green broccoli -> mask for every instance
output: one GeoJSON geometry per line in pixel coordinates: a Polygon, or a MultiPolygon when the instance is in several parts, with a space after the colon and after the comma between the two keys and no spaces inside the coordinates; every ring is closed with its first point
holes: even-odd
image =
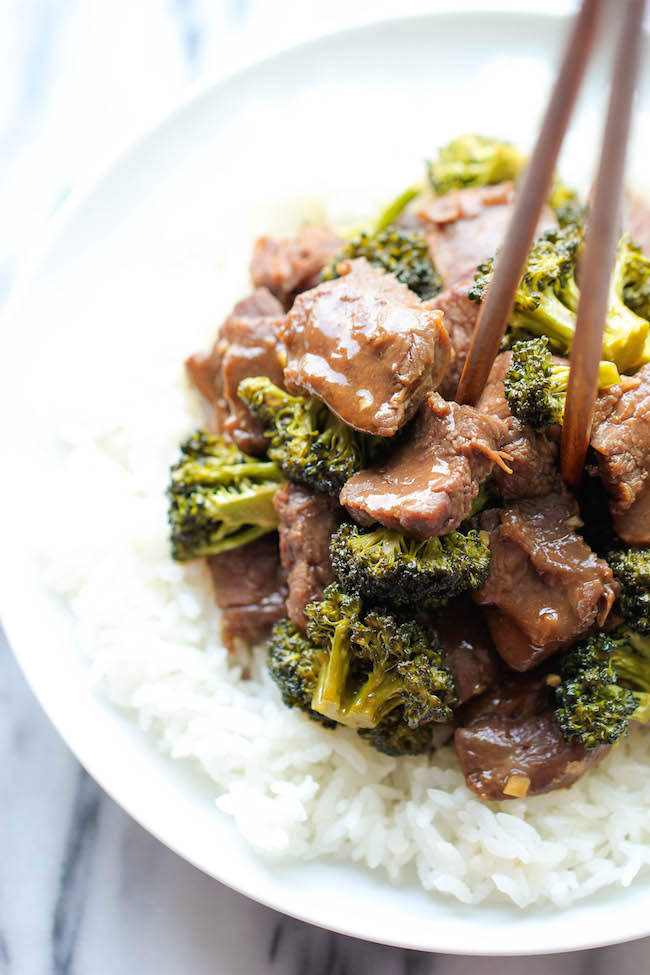
{"type": "Polygon", "coordinates": [[[423,300],[428,300],[440,292],[443,286],[442,279],[433,266],[424,234],[416,230],[405,230],[392,225],[409,202],[420,194],[423,187],[415,185],[408,188],[382,210],[375,219],[342,232],[348,241],[335,258],[322,272],[322,280],[331,280],[339,277],[338,266],[341,262],[364,257],[370,264],[393,274],[423,300]]]}
{"type": "Polygon", "coordinates": [[[421,232],[403,230],[392,226],[374,235],[363,232],[346,244],[333,262],[323,270],[323,280],[331,280],[340,276],[336,267],[343,261],[364,258],[371,264],[393,274],[423,300],[430,299],[442,290],[442,279],[434,267],[430,258],[426,238],[421,232]]]}
{"type": "Polygon", "coordinates": [[[450,672],[445,666],[443,653],[434,643],[430,632],[421,625],[411,621],[399,623],[395,617],[383,611],[370,610],[353,626],[352,638],[357,655],[373,667],[346,706],[346,718],[359,727],[374,727],[397,707],[401,707],[404,720],[412,729],[431,722],[445,722],[451,719],[453,706],[458,703],[454,680],[450,672]]]}
{"type": "Polygon", "coordinates": [[[170,536],[173,559],[185,561],[233,549],[276,529],[278,522],[272,499],[284,480],[277,464],[246,455],[220,437],[199,431],[180,446],[181,458],[171,469],[168,489],[170,536]]]}
{"type": "MultiPolygon", "coordinates": [[[[326,658],[320,646],[298,631],[287,618],[274,625],[268,647],[268,666],[271,677],[280,689],[283,702],[287,707],[300,709],[310,718],[319,722],[325,727],[335,729],[338,723],[313,710],[311,705],[319,670],[326,658]]],[[[433,722],[412,728],[406,723],[401,706],[392,710],[375,728],[360,728],[357,733],[379,751],[392,756],[422,754],[432,750],[433,744],[433,722]]]]}
{"type": "Polygon", "coordinates": [[[309,604],[304,611],[307,618],[307,633],[313,644],[321,649],[323,656],[318,680],[312,696],[312,708],[321,714],[340,723],[344,723],[349,684],[353,671],[359,665],[351,643],[351,629],[359,619],[362,608],[360,600],[341,591],[336,585],[332,584],[324,591],[322,601],[309,604]]]}
{"type": "Polygon", "coordinates": [[[433,730],[435,722],[420,725],[411,729],[404,719],[400,708],[396,708],[374,728],[368,729],[363,728],[358,730],[358,735],[372,745],[378,751],[393,757],[414,756],[429,753],[434,749],[433,736],[433,730]]]}
{"type": "Polygon", "coordinates": [[[620,600],[620,609],[626,621],[634,630],[644,634],[650,634],[650,546],[636,548],[622,548],[609,551],[606,558],[615,576],[624,588],[620,600]]]}
{"type": "MultiPolygon", "coordinates": [[[[364,228],[368,234],[373,236],[379,234],[391,226],[400,215],[409,203],[417,197],[423,190],[425,186],[416,184],[409,187],[401,193],[384,207],[374,219],[367,224],[364,228]]],[[[357,236],[356,231],[352,236],[357,236]]]]}
{"type": "Polygon", "coordinates": [[[300,634],[290,620],[283,620],[274,627],[268,647],[268,668],[287,706],[300,709],[329,728],[341,723],[356,730],[376,748],[388,754],[420,754],[432,748],[432,723],[449,721],[458,702],[453,677],[444,665],[444,659],[430,632],[415,622],[400,623],[390,613],[374,611],[364,613],[359,598],[347,595],[334,583],[326,589],[321,601],[310,604],[306,610],[308,621],[307,635],[300,634]]]}
{"type": "MultiPolygon", "coordinates": [[[[626,275],[623,291],[623,297],[626,305],[634,312],[646,320],[650,320],[650,259],[642,252],[641,248],[628,237],[628,243],[626,275]]],[[[646,357],[650,360],[650,356],[646,357]]]]}
{"type": "MultiPolygon", "coordinates": [[[[509,320],[510,330],[526,335],[547,336],[553,350],[563,354],[570,349],[575,329],[575,317],[580,293],[575,278],[577,256],[583,240],[584,230],[580,224],[571,224],[566,227],[547,231],[535,242],[515,296],[514,308],[509,320]]],[[[603,359],[615,363],[621,372],[631,371],[643,364],[650,323],[637,315],[624,304],[624,289],[633,277],[634,254],[628,235],[624,235],[618,245],[610,289],[609,304],[603,339],[603,359]]],[[[487,292],[493,269],[493,258],[479,265],[474,283],[468,294],[471,299],[480,303],[487,292]]]]}
{"type": "MultiPolygon", "coordinates": [[[[547,336],[515,343],[512,348],[512,361],[504,379],[505,395],[513,415],[523,423],[538,431],[545,431],[553,424],[562,424],[569,376],[569,361],[554,362],[550,351],[547,336]]],[[[601,362],[599,373],[599,389],[614,386],[620,382],[620,376],[614,363],[601,362]]]]}
{"type": "Polygon", "coordinates": [[[288,707],[301,709],[311,718],[319,721],[327,727],[335,727],[335,723],[312,710],[311,702],[318,680],[318,675],[324,659],[322,649],[297,630],[291,620],[283,619],[274,625],[269,641],[267,662],[270,675],[280,689],[284,704],[288,707]]]}
{"type": "Polygon", "coordinates": [[[285,703],[305,709],[309,708],[330,720],[355,728],[375,728],[395,709],[400,708],[404,720],[411,729],[433,721],[448,721],[457,699],[453,678],[444,665],[442,652],[435,646],[431,634],[416,622],[400,623],[390,614],[371,611],[363,614],[360,600],[344,592],[334,583],[326,589],[322,600],[307,606],[307,639],[298,634],[290,624],[285,623],[275,630],[271,645],[270,664],[272,675],[281,688],[285,703]]]}
{"type": "Polygon", "coordinates": [[[425,188],[423,183],[409,186],[380,210],[374,218],[351,224],[337,226],[337,232],[347,240],[351,241],[363,234],[373,238],[392,225],[411,201],[422,194],[425,188]]]}
{"type": "Polygon", "coordinates": [[[263,421],[269,441],[268,457],[279,465],[287,478],[306,484],[315,490],[337,496],[347,480],[373,460],[385,442],[383,438],[370,436],[353,430],[332,414],[322,402],[314,397],[293,396],[276,386],[266,376],[243,379],[238,388],[238,394],[254,416],[263,421]]]}
{"type": "Polygon", "coordinates": [[[439,149],[437,159],[428,163],[428,175],[432,188],[437,195],[442,195],[454,189],[463,189],[469,187],[479,187],[516,179],[527,163],[527,157],[515,147],[509,143],[473,134],[465,134],[455,138],[447,145],[439,149]]]}
{"type": "Polygon", "coordinates": [[[567,741],[577,741],[587,748],[593,748],[600,744],[613,745],[626,734],[630,719],[646,723],[650,718],[650,638],[621,626],[614,634],[609,635],[602,632],[587,639],[569,650],[564,657],[560,670],[560,683],[555,692],[558,723],[567,741]]]}
{"type": "MultiPolygon", "coordinates": [[[[629,368],[634,369],[650,361],[650,309],[647,299],[650,292],[650,263],[627,233],[620,238],[617,248],[610,290],[610,301],[605,330],[605,341],[603,347],[605,351],[609,328],[614,339],[619,335],[634,335],[636,343],[642,345],[639,357],[630,359],[629,368]]],[[[612,359],[624,371],[625,364],[620,365],[614,357],[606,353],[605,358],[612,359]]]]}
{"type": "Polygon", "coordinates": [[[572,224],[585,222],[587,214],[587,208],[580,200],[578,194],[560,180],[556,179],[553,184],[549,199],[549,204],[554,212],[559,225],[563,227],[572,224]]]}
{"type": "Polygon", "coordinates": [[[347,591],[366,598],[372,603],[416,608],[438,606],[465,590],[480,588],[489,575],[490,557],[488,542],[484,533],[471,529],[466,535],[456,531],[446,536],[419,541],[383,527],[365,530],[354,524],[345,524],[332,536],[330,548],[332,566],[339,582],[347,591]]]}
{"type": "Polygon", "coordinates": [[[322,601],[310,604],[306,609],[308,636],[326,655],[311,704],[312,708],[330,719],[357,729],[375,727],[395,709],[401,707],[405,722],[412,728],[434,721],[448,721],[457,699],[453,677],[445,667],[442,652],[435,644],[433,637],[424,627],[414,622],[399,623],[393,615],[383,611],[369,611],[363,614],[361,600],[344,592],[333,583],[325,590],[322,601]]]}

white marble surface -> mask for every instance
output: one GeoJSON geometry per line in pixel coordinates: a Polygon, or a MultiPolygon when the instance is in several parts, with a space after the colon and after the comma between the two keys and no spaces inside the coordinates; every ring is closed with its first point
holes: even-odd
{"type": "MultiPolygon", "coordinates": [[[[129,819],[80,768],[35,702],[0,632],[0,974],[21,975],[263,975],[304,972],[310,975],[396,975],[403,973],[534,975],[642,975],[649,970],[650,941],[566,956],[531,959],[474,959],[425,955],[361,943],[289,920],[222,887],[176,857],[129,819]]],[[[112,152],[180,95],[190,82],[225,70],[247,58],[316,33],[395,12],[393,0],[332,0],[317,6],[301,0],[0,0],[0,305],[31,240],[69,192],[112,152]]],[[[399,12],[481,5],[475,0],[408,0],[399,4],[399,12]]],[[[571,0],[529,1],[527,7],[571,9],[571,0]]],[[[500,7],[517,9],[521,0],[501,0],[500,7]]]]}

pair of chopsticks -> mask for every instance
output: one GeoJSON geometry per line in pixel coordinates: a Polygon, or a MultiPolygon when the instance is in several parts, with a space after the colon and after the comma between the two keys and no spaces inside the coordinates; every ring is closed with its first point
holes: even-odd
{"type": "MultiPolygon", "coordinates": [[[[570,370],[562,434],[562,475],[567,482],[576,486],[582,479],[598,388],[598,374],[612,265],[619,229],[625,161],[640,60],[645,0],[616,0],[617,9],[623,8],[621,32],[617,50],[602,147],[596,177],[580,275],[580,298],[570,359],[570,370]]],[[[548,198],[560,150],[594,43],[605,0],[584,0],[576,18],[531,159],[520,186],[505,240],[497,258],[493,278],[479,315],[456,397],[459,403],[475,403],[483,389],[502,340],[513,305],[516,289],[525,267],[542,210],[548,198]]]]}

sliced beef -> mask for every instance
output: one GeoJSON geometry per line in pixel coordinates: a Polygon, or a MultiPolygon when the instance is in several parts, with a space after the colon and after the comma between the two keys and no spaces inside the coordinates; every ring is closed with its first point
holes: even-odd
{"type": "Polygon", "coordinates": [[[275,384],[283,384],[284,351],[277,336],[282,319],[282,307],[266,288],[258,288],[254,293],[237,303],[219,331],[216,342],[210,352],[193,355],[185,362],[189,377],[201,395],[206,416],[206,425],[209,430],[226,435],[246,452],[255,454],[262,453],[266,446],[262,425],[254,419],[237,395],[237,388],[242,379],[257,375],[269,376],[275,384]]]}
{"type": "Polygon", "coordinates": [[[261,455],[266,449],[269,441],[265,438],[263,424],[252,416],[247,407],[239,398],[237,392],[240,382],[249,376],[267,376],[274,384],[282,386],[285,357],[278,335],[283,322],[283,317],[238,318],[232,315],[222,327],[220,346],[222,350],[221,372],[224,399],[227,405],[227,414],[224,421],[224,431],[244,452],[261,455]]]}
{"type": "Polygon", "coordinates": [[[507,425],[508,433],[501,446],[508,457],[507,465],[510,470],[496,469],[494,479],[491,485],[495,494],[506,500],[516,500],[520,498],[543,496],[551,491],[557,477],[557,446],[544,433],[537,433],[512,416],[504,391],[504,377],[511,363],[512,353],[506,352],[497,356],[477,406],[482,411],[500,419],[507,425]]]}
{"type": "Polygon", "coordinates": [[[344,240],[326,226],[312,225],[304,228],[294,237],[280,239],[262,235],[255,243],[251,263],[251,276],[256,287],[266,287],[283,305],[286,309],[290,308],[296,295],[318,284],[323,267],[334,259],[344,244],[344,240]]]}
{"type": "Polygon", "coordinates": [[[483,692],[497,681],[501,672],[500,661],[481,613],[468,596],[461,596],[437,612],[433,620],[433,625],[445,654],[445,662],[453,674],[459,699],[462,703],[483,692]]]}
{"type": "Polygon", "coordinates": [[[219,430],[223,422],[220,409],[221,403],[220,391],[217,386],[220,358],[214,347],[210,351],[195,353],[186,359],[185,366],[190,381],[202,398],[202,404],[206,418],[205,424],[208,429],[214,432],[219,430]]]}
{"type": "Polygon", "coordinates": [[[275,495],[274,504],[279,517],[280,551],[282,564],[287,576],[289,595],[287,601],[287,613],[294,624],[302,631],[306,630],[305,606],[321,597],[324,589],[334,580],[330,559],[330,538],[344,520],[344,512],[337,500],[326,495],[314,492],[305,487],[289,483],[275,495]]]}
{"type": "Polygon", "coordinates": [[[497,462],[501,462],[499,447],[506,432],[503,422],[469,407],[446,401],[438,393],[430,395],[402,442],[386,459],[352,477],[341,492],[341,500],[355,520],[364,526],[379,522],[392,529],[421,539],[451,533],[468,516],[482,481],[489,476],[497,462]]]}
{"type": "Polygon", "coordinates": [[[234,317],[243,318],[277,317],[282,314],[282,309],[280,303],[267,288],[260,286],[255,289],[252,293],[244,298],[239,300],[234,306],[231,313],[234,317]]]}
{"type": "Polygon", "coordinates": [[[480,527],[490,533],[491,573],[484,587],[472,594],[475,601],[486,608],[486,617],[496,649],[509,666],[518,671],[529,670],[554,653],[571,645],[595,623],[603,625],[617,596],[619,588],[608,565],[596,556],[575,530],[581,525],[577,503],[566,491],[561,489],[540,499],[528,499],[504,508],[487,511],[480,516],[480,527]]]}
{"type": "Polygon", "coordinates": [[[449,335],[454,355],[449,367],[438,389],[439,393],[446,399],[454,399],[470,346],[473,332],[480,306],[469,299],[467,295],[471,281],[461,281],[444,291],[429,302],[429,307],[443,312],[443,324],[449,335]]]}
{"type": "Polygon", "coordinates": [[[550,692],[543,676],[529,675],[507,681],[473,701],[464,709],[463,726],[455,732],[455,746],[468,786],[484,800],[494,800],[537,795],[572,785],[592,766],[602,759],[609,750],[605,745],[589,750],[576,743],[569,744],[564,740],[551,707],[550,692]]]}
{"type": "Polygon", "coordinates": [[[642,249],[645,254],[650,254],[650,203],[643,198],[630,193],[626,193],[624,207],[623,225],[625,230],[630,234],[632,238],[642,249]]]}
{"type": "Polygon", "coordinates": [[[369,265],[363,258],[338,265],[343,275],[298,296],[281,332],[289,356],[284,376],[288,390],[305,390],[317,396],[345,423],[368,434],[390,437],[415,413],[427,394],[438,386],[451,360],[449,338],[441,322],[442,312],[432,310],[394,276],[369,265]]]}
{"type": "Polygon", "coordinates": [[[286,615],[287,589],[280,561],[277,533],[270,533],[245,545],[230,551],[208,557],[207,561],[211,574],[217,605],[222,609],[222,633],[224,644],[232,650],[237,641],[252,644],[264,637],[272,625],[286,615]]]}
{"type": "Polygon", "coordinates": [[[615,514],[613,518],[614,528],[619,538],[629,545],[635,546],[650,545],[650,481],[648,481],[631,506],[621,513],[615,514]]]}
{"type": "MultiPolygon", "coordinates": [[[[431,257],[446,286],[450,286],[462,279],[472,278],[479,263],[495,254],[504,239],[512,211],[514,196],[513,183],[505,182],[498,185],[452,191],[429,202],[418,211],[417,215],[427,236],[431,257]]],[[[556,225],[555,219],[549,208],[544,209],[537,233],[556,225]]]]}
{"type": "Polygon", "coordinates": [[[650,365],[646,365],[632,378],[624,377],[622,384],[609,391],[605,397],[599,399],[592,429],[591,444],[596,456],[599,473],[611,498],[610,506],[617,530],[623,540],[637,545],[636,538],[648,536],[650,529],[645,521],[650,501],[647,496],[650,492],[650,365]]]}

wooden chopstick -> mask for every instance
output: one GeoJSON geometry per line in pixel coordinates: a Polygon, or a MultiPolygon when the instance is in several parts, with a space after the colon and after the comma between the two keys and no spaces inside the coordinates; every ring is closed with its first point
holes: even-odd
{"type": "Polygon", "coordinates": [[[645,0],[627,0],[617,53],[600,158],[593,195],[593,201],[586,238],[585,254],[580,273],[580,298],[577,311],[575,333],[570,354],[570,369],[562,433],[561,458],[562,475],[568,483],[577,486],[582,479],[598,388],[598,374],[612,268],[619,230],[626,154],[629,137],[632,109],[640,63],[645,0]]]}
{"type": "Polygon", "coordinates": [[[604,0],[584,0],[576,18],[530,162],[519,189],[504,243],[496,259],[493,278],[481,308],[456,396],[458,403],[475,403],[483,390],[506,329],[516,290],[532,245],[543,207],[548,197],[559,153],[596,35],[596,29],[604,0]]]}

